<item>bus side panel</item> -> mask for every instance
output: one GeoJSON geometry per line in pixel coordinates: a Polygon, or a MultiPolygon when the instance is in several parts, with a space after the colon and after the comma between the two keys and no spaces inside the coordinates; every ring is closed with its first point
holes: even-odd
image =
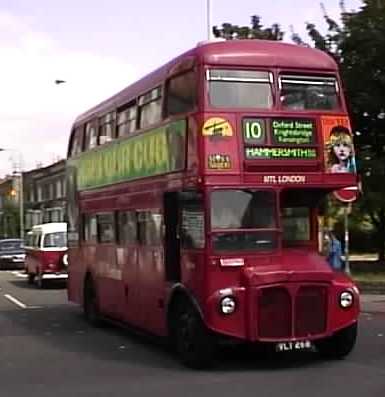
{"type": "Polygon", "coordinates": [[[97,282],[98,288],[98,293],[100,301],[100,309],[104,315],[117,319],[123,319],[124,288],[123,283],[123,272],[116,260],[116,247],[112,244],[98,244],[96,247],[96,266],[98,270],[97,282]]]}
{"type": "Polygon", "coordinates": [[[67,282],[68,298],[71,301],[79,304],[83,304],[83,293],[84,279],[87,268],[83,259],[83,253],[81,247],[70,247],[68,250],[68,278],[67,282]]]}
{"type": "Polygon", "coordinates": [[[137,326],[140,326],[141,322],[139,318],[139,314],[142,308],[137,304],[139,290],[138,281],[138,250],[137,246],[133,244],[129,244],[129,245],[117,248],[117,260],[118,266],[123,270],[123,295],[124,293],[122,308],[122,320],[127,323],[137,326]]]}
{"type": "Polygon", "coordinates": [[[164,297],[165,293],[164,288],[165,277],[164,266],[164,256],[163,247],[157,246],[140,246],[138,258],[139,270],[139,296],[138,305],[141,309],[141,315],[142,327],[157,335],[166,335],[166,327],[165,312],[164,297]]]}

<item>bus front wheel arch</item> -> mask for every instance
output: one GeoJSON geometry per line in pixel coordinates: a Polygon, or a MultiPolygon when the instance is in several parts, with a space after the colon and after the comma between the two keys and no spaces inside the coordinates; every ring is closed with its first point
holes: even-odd
{"type": "Polygon", "coordinates": [[[210,367],[213,361],[214,349],[213,340],[208,329],[205,325],[199,312],[193,304],[185,297],[181,296],[171,304],[169,318],[169,334],[171,342],[182,363],[188,367],[196,369],[200,369],[210,367]]]}
{"type": "Polygon", "coordinates": [[[321,357],[328,359],[342,359],[346,357],[353,349],[355,345],[357,336],[357,323],[355,323],[350,326],[339,331],[331,337],[321,340],[315,343],[317,349],[321,357]]]}

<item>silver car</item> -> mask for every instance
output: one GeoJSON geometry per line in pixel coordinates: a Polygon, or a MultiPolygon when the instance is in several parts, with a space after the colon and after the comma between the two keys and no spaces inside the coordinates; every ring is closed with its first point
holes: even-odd
{"type": "Polygon", "coordinates": [[[0,269],[23,269],[24,267],[25,256],[24,241],[20,239],[0,239],[0,269]]]}

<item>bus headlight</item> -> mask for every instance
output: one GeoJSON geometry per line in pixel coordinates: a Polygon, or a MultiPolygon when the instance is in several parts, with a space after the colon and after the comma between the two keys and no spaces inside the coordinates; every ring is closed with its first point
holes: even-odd
{"type": "Polygon", "coordinates": [[[340,300],[339,298],[340,306],[343,308],[348,308],[352,306],[353,304],[354,298],[352,293],[348,291],[345,291],[340,294],[340,300]]]}
{"type": "Polygon", "coordinates": [[[236,307],[236,302],[233,296],[227,296],[223,298],[222,298],[220,302],[220,310],[222,314],[231,314],[235,311],[236,307]]]}
{"type": "Polygon", "coordinates": [[[63,259],[62,260],[64,265],[67,266],[68,264],[68,254],[64,254],[63,257],[63,259]]]}

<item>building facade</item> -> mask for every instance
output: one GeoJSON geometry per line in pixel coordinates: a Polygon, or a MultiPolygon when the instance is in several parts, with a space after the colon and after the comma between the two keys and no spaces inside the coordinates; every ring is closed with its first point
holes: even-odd
{"type": "Polygon", "coordinates": [[[61,160],[48,166],[36,169],[23,173],[23,179],[25,231],[29,231],[34,225],[52,222],[61,222],[65,220],[66,202],[65,169],[65,160],[61,160]]]}
{"type": "Polygon", "coordinates": [[[2,179],[0,179],[0,238],[16,238],[20,236],[20,209],[21,199],[20,195],[21,181],[20,175],[16,174],[12,175],[9,175],[2,179]]]}

